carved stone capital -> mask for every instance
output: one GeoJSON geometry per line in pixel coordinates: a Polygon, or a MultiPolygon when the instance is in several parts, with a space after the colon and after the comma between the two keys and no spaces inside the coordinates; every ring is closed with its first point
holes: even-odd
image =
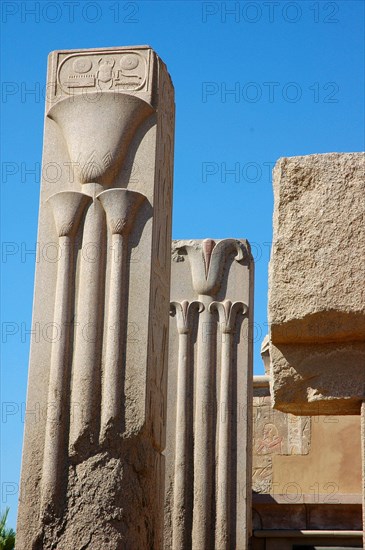
{"type": "Polygon", "coordinates": [[[136,214],[141,204],[146,198],[144,195],[135,191],[124,189],[111,189],[102,192],[97,197],[100,201],[106,213],[108,225],[112,234],[128,235],[133,225],[136,214]]]}
{"type": "Polygon", "coordinates": [[[204,305],[199,301],[193,301],[189,303],[186,299],[181,302],[171,302],[170,307],[170,315],[176,315],[177,321],[177,328],[179,334],[188,334],[191,330],[193,319],[193,314],[197,312],[200,313],[204,310],[204,305]]]}
{"type": "Polygon", "coordinates": [[[221,286],[224,269],[227,259],[231,254],[235,253],[234,260],[240,262],[248,255],[248,249],[241,241],[234,239],[223,239],[217,243],[211,239],[206,239],[200,243],[192,241],[183,241],[176,248],[179,257],[187,253],[190,263],[194,290],[200,295],[214,296],[218,293],[221,286]]]}
{"type": "Polygon", "coordinates": [[[211,303],[209,307],[209,312],[218,312],[221,329],[222,333],[230,333],[234,332],[237,316],[240,313],[245,316],[248,312],[248,307],[245,303],[237,301],[232,303],[230,300],[226,300],[222,302],[215,301],[211,303]]]}
{"type": "Polygon", "coordinates": [[[64,191],[55,194],[49,197],[46,202],[51,206],[55,222],[58,237],[72,237],[76,232],[83,212],[87,204],[91,202],[91,198],[84,194],[78,192],[68,191],[64,191]]]}

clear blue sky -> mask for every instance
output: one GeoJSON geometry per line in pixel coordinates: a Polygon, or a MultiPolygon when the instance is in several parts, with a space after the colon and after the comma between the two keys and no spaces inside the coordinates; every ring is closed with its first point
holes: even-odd
{"type": "Polygon", "coordinates": [[[264,372],[258,349],[266,331],[267,271],[272,230],[272,206],[271,167],[279,157],[316,153],[364,151],[364,3],[360,1],[257,1],[243,2],[61,1],[19,2],[2,0],[2,181],[1,185],[2,263],[1,466],[1,508],[11,506],[10,525],[15,526],[26,391],[35,257],[33,252],[36,240],[47,54],[52,50],[146,44],[151,45],[167,64],[175,86],[177,104],[173,228],[173,238],[244,237],[251,242],[256,262],[255,321],[255,374],[264,372]]]}

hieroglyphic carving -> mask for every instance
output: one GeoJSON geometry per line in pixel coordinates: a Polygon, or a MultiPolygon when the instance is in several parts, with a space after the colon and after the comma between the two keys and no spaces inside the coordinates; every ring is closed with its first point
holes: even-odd
{"type": "Polygon", "coordinates": [[[310,426],[310,417],[295,416],[289,413],[288,418],[287,454],[292,455],[303,455],[308,454],[309,450],[310,426]]]}
{"type": "Polygon", "coordinates": [[[260,455],[254,454],[253,469],[252,490],[258,493],[270,494],[272,487],[272,459],[271,455],[260,455]]]}
{"type": "Polygon", "coordinates": [[[163,63],[161,63],[158,75],[158,99],[160,107],[157,114],[157,124],[155,176],[156,180],[153,203],[155,223],[153,227],[152,244],[154,250],[152,268],[153,274],[151,292],[151,311],[152,315],[150,348],[148,354],[150,365],[148,371],[151,377],[148,384],[150,395],[149,394],[147,416],[151,423],[151,431],[156,447],[163,449],[164,443],[166,396],[163,390],[166,386],[167,366],[167,351],[168,321],[162,313],[169,307],[170,283],[170,272],[171,224],[173,164],[174,124],[175,116],[174,93],[170,77],[163,63]],[[153,404],[161,403],[157,410],[153,404]]]}
{"type": "Polygon", "coordinates": [[[96,91],[133,92],[142,91],[149,92],[152,86],[151,61],[151,49],[132,49],[122,51],[118,50],[85,52],[80,52],[65,56],[60,55],[56,72],[56,81],[55,94],[58,98],[63,95],[71,95],[88,91],[96,91]]]}
{"type": "Polygon", "coordinates": [[[155,268],[153,272],[154,276],[155,285],[152,297],[153,312],[151,316],[151,336],[149,360],[152,371],[155,376],[149,382],[149,388],[148,419],[152,422],[151,432],[155,445],[162,450],[164,442],[164,431],[166,423],[166,397],[163,391],[167,374],[167,362],[162,359],[167,355],[168,341],[167,342],[168,329],[167,324],[161,323],[161,319],[169,304],[168,295],[168,290],[162,282],[159,271],[155,268]]]}
{"type": "Polygon", "coordinates": [[[270,493],[272,485],[272,455],[305,455],[309,453],[310,445],[310,432],[311,422],[310,417],[298,416],[287,414],[272,408],[270,395],[269,396],[254,397],[254,428],[253,451],[253,490],[260,493],[270,493]]]}

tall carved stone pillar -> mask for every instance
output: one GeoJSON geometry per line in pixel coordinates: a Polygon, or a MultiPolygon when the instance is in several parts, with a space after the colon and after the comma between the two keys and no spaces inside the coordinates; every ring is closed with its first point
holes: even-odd
{"type": "Polygon", "coordinates": [[[253,280],[253,262],[247,241],[228,239],[215,242],[207,238],[203,241],[174,241],[172,256],[172,315],[170,327],[166,465],[165,530],[165,549],[184,550],[248,548],[251,523],[251,455],[253,280]]]}
{"type": "Polygon", "coordinates": [[[163,536],[164,461],[167,355],[169,316],[172,177],[173,169],[174,113],[173,87],[165,66],[149,47],[59,51],[50,54],[49,62],[39,226],[33,324],[41,327],[42,340],[32,342],[30,363],[16,550],[91,549],[161,548],[163,536]]]}

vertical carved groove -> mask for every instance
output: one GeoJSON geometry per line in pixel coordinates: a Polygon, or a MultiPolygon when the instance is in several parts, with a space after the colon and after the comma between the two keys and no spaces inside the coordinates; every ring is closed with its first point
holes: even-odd
{"type": "Polygon", "coordinates": [[[103,236],[104,214],[99,201],[94,201],[86,216],[84,227],[80,271],[80,279],[82,283],[79,287],[77,305],[77,327],[73,365],[72,388],[72,413],[70,419],[70,454],[82,453],[84,447],[88,448],[98,440],[98,423],[95,411],[100,402],[100,391],[101,327],[102,318],[100,304],[102,300],[101,286],[104,278],[103,274],[104,260],[103,247],[104,241],[103,236]]]}
{"type": "Polygon", "coordinates": [[[172,546],[173,550],[180,550],[186,547],[186,543],[188,535],[186,523],[187,519],[186,511],[189,504],[187,501],[187,484],[188,464],[189,460],[188,451],[189,425],[188,418],[189,418],[187,398],[189,381],[188,378],[190,370],[189,366],[190,348],[191,344],[190,339],[191,327],[193,323],[192,314],[196,311],[201,312],[204,308],[203,304],[195,301],[191,302],[171,302],[171,314],[176,313],[179,339],[177,382],[176,425],[174,483],[172,522],[173,533],[172,546]]]}
{"type": "Polygon", "coordinates": [[[219,317],[221,340],[221,358],[220,391],[218,407],[219,418],[218,427],[217,479],[216,529],[216,535],[215,546],[216,550],[229,550],[231,546],[230,526],[231,520],[231,482],[230,478],[231,458],[231,450],[234,445],[231,432],[232,424],[232,382],[233,342],[235,325],[238,312],[247,312],[247,306],[241,302],[231,302],[227,300],[222,302],[213,302],[210,306],[210,311],[218,311],[219,317]]]}
{"type": "Polygon", "coordinates": [[[49,197],[48,202],[52,208],[56,227],[59,238],[60,256],[57,268],[57,277],[54,310],[54,324],[60,336],[53,342],[52,347],[47,406],[47,415],[42,476],[41,503],[41,516],[50,508],[54,507],[62,470],[62,460],[67,447],[67,434],[65,402],[68,391],[70,365],[69,360],[70,325],[72,315],[71,310],[71,297],[74,283],[73,254],[74,239],[80,220],[83,211],[90,198],[80,193],[74,192],[61,192],[49,197]]]}
{"type": "Polygon", "coordinates": [[[110,263],[110,274],[106,333],[106,345],[102,391],[100,441],[104,442],[109,438],[121,433],[124,403],[123,394],[123,383],[125,372],[126,331],[127,327],[126,311],[128,296],[128,266],[127,262],[128,256],[128,236],[131,230],[138,210],[145,198],[143,194],[125,189],[112,189],[100,193],[98,197],[106,213],[108,226],[112,236],[112,257],[110,263]]]}

